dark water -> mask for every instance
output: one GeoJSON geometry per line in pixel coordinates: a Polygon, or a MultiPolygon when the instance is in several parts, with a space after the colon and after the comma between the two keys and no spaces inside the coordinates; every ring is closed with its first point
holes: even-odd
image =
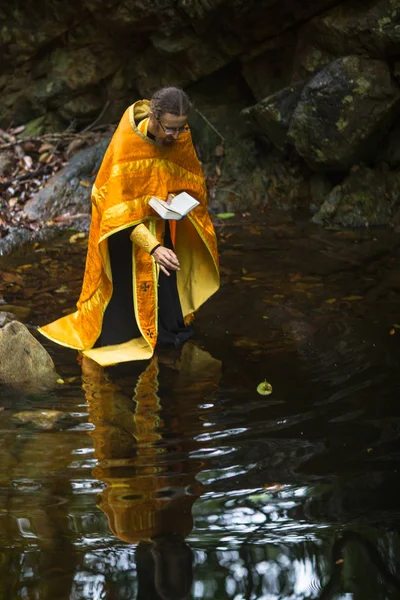
{"type": "MultiPolygon", "coordinates": [[[[65,382],[52,391],[28,392],[4,387],[0,390],[5,408],[0,414],[0,599],[59,600],[197,599],[272,600],[390,600],[400,598],[399,469],[400,405],[400,356],[397,276],[399,265],[396,240],[373,241],[372,235],[339,239],[335,233],[325,233],[324,241],[311,239],[315,232],[284,224],[271,227],[267,236],[258,234],[254,224],[237,231],[232,224],[221,232],[222,289],[200,312],[196,324],[197,338],[179,351],[158,353],[152,361],[103,370],[89,360],[80,361],[74,352],[46,343],[65,382]],[[13,415],[20,410],[38,411],[55,408],[73,414],[77,425],[61,431],[42,431],[14,424],[13,415]],[[274,388],[270,396],[259,396],[256,386],[266,378],[274,388]]],[[[33,256],[19,258],[13,268],[24,280],[3,288],[3,297],[9,302],[34,309],[28,322],[36,324],[71,306],[78,290],[84,253],[81,248],[61,243],[33,256]],[[68,289],[55,294],[65,282],[65,273],[71,273],[68,289]]]]}

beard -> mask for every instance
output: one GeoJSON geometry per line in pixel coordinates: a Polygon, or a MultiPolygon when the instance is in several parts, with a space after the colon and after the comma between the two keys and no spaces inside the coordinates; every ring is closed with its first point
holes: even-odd
{"type": "Polygon", "coordinates": [[[155,136],[155,144],[159,147],[167,147],[171,146],[174,142],[175,140],[174,138],[164,137],[155,136]]]}

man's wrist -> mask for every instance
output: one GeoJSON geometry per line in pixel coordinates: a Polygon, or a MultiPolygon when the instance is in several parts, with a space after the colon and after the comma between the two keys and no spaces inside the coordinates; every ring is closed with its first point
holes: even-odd
{"type": "Polygon", "coordinates": [[[157,244],[150,252],[151,257],[157,249],[161,247],[161,244],[157,244]]]}

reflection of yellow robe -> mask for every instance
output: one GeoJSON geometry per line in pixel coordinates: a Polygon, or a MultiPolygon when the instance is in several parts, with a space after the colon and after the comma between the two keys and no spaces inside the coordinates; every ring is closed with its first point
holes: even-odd
{"type": "Polygon", "coordinates": [[[151,256],[137,245],[133,245],[133,282],[135,315],[142,337],[118,345],[92,349],[101,332],[103,316],[112,295],[112,278],[107,238],[114,233],[143,222],[161,243],[164,223],[148,205],[148,201],[153,195],[165,199],[169,193],[187,191],[201,202],[184,220],[171,222],[171,235],[181,268],[177,273],[177,285],[184,317],[196,311],[219,287],[218,257],[215,233],[207,209],[207,200],[203,174],[192,144],[190,132],[184,133],[170,146],[158,147],[147,136],[149,101],[139,101],[126,110],[109,146],[92,190],[92,217],[83,287],[77,306],[77,311],[39,329],[45,336],[62,345],[79,350],[103,366],[125,361],[145,359],[152,356],[157,338],[157,288],[158,268],[151,256]]]}
{"type": "Polygon", "coordinates": [[[199,399],[215,391],[221,375],[221,363],[189,342],[182,348],[178,379],[173,386],[175,410],[169,407],[169,424],[164,424],[160,417],[161,409],[160,399],[158,395],[159,381],[158,357],[154,356],[138,379],[135,387],[133,399],[123,393],[120,387],[106,378],[103,370],[94,362],[84,358],[82,364],[83,386],[88,404],[89,420],[96,427],[90,432],[94,446],[94,454],[99,464],[93,469],[93,476],[105,483],[106,487],[101,494],[99,507],[107,516],[111,531],[122,540],[131,543],[152,539],[171,533],[179,534],[184,538],[190,533],[193,523],[191,507],[202,491],[202,486],[196,479],[196,474],[205,466],[202,460],[190,457],[191,441],[185,440],[178,455],[162,441],[162,433],[166,432],[169,439],[181,440],[193,427],[192,419],[198,420],[197,413],[190,404],[197,406],[199,399]]]}

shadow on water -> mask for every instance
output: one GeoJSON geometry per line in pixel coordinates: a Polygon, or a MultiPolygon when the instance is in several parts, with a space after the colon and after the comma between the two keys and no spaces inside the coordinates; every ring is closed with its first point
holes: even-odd
{"type": "MultiPolygon", "coordinates": [[[[185,598],[227,600],[394,600],[400,598],[400,547],[398,502],[400,415],[398,399],[400,357],[395,336],[388,334],[382,305],[368,306],[367,312],[356,307],[348,289],[337,291],[351,282],[354,299],[366,293],[354,288],[354,273],[342,275],[340,284],[328,274],[321,287],[315,263],[307,276],[291,268],[287,281],[264,277],[257,249],[248,252],[254,265],[243,263],[230,275],[229,255],[234,263],[242,260],[236,248],[229,249],[224,260],[226,280],[216,304],[208,303],[198,321],[199,339],[180,350],[158,352],[150,362],[122,365],[105,370],[65,349],[49,346],[66,384],[56,390],[27,393],[2,387],[0,421],[0,599],[57,600],[177,600],[185,598]],[[20,410],[40,411],[55,408],[73,415],[76,425],[56,432],[18,425],[13,416],[20,410]],[[267,377],[274,389],[271,396],[258,396],[256,386],[267,377]]],[[[284,272],[286,254],[275,271],[284,272]]]]}

